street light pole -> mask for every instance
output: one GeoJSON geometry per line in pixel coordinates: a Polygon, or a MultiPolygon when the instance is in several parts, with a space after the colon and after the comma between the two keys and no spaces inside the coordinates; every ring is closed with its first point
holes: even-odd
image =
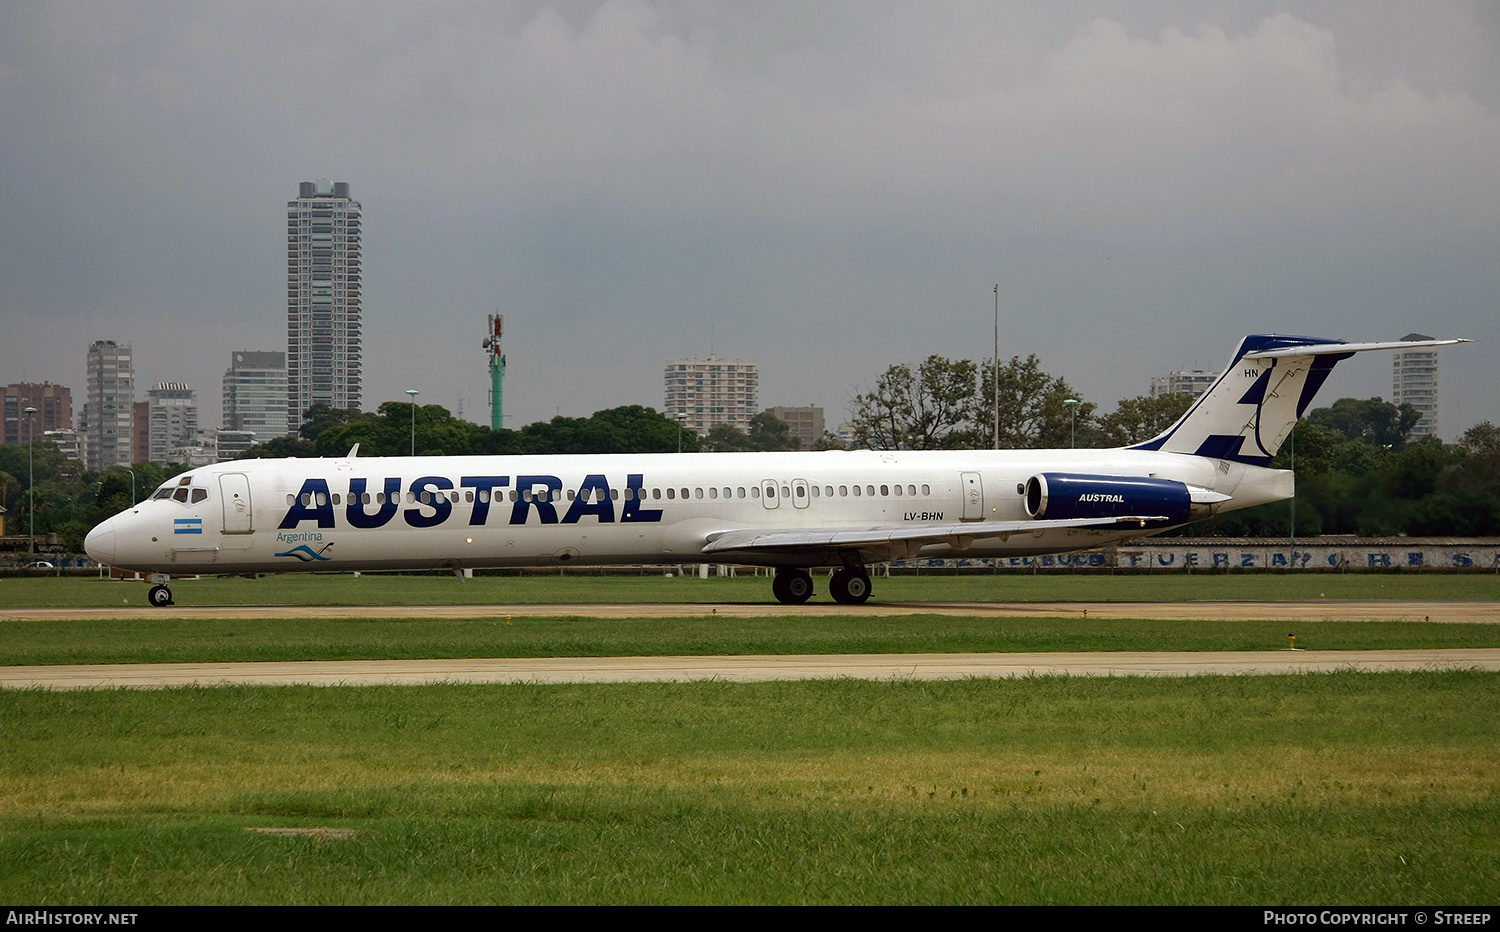
{"type": "Polygon", "coordinates": [[[411,456],[415,456],[415,420],[416,398],[420,391],[414,389],[407,389],[406,392],[411,398],[411,456]]]}
{"type": "Polygon", "coordinates": [[[998,347],[998,284],[994,285],[995,301],[994,352],[992,381],[993,407],[993,449],[999,450],[999,438],[998,434],[999,420],[999,406],[998,383],[999,370],[998,347]]]}
{"type": "Polygon", "coordinates": [[[28,486],[29,504],[28,509],[29,531],[29,553],[35,556],[34,513],[35,508],[34,497],[34,476],[33,453],[34,415],[38,410],[32,406],[24,407],[24,413],[27,417],[28,449],[28,486]]]}
{"type": "Polygon", "coordinates": [[[676,416],[679,428],[678,437],[678,447],[677,451],[680,455],[682,451],[682,435],[683,425],[686,419],[687,415],[686,413],[680,413],[676,416]]]}
{"type": "Polygon", "coordinates": [[[1070,448],[1076,449],[1076,412],[1079,399],[1065,399],[1064,404],[1068,406],[1070,411],[1070,431],[1071,437],[1070,444],[1070,448]]]}

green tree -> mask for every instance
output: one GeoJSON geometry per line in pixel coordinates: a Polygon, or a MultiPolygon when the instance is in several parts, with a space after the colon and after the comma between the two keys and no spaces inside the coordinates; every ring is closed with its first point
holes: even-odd
{"type": "Polygon", "coordinates": [[[948,359],[933,354],[915,370],[903,364],[894,365],[878,378],[873,390],[856,396],[851,404],[852,418],[857,442],[862,446],[882,450],[958,448],[973,445],[971,426],[976,369],[973,361],[948,359]]]}
{"type": "Polygon", "coordinates": [[[254,444],[238,457],[238,459],[269,458],[286,458],[313,457],[317,455],[312,441],[306,440],[299,437],[284,436],[271,438],[267,442],[254,444]]]}
{"type": "Polygon", "coordinates": [[[755,450],[751,440],[746,432],[733,425],[722,423],[713,427],[703,439],[700,447],[702,451],[719,453],[732,452],[747,452],[755,450]]]}
{"type": "Polygon", "coordinates": [[[1102,442],[1109,446],[1127,446],[1152,439],[1173,425],[1193,403],[1193,396],[1185,393],[1166,393],[1156,397],[1142,396],[1120,400],[1115,411],[1098,419],[1102,442]]]}
{"type": "Polygon", "coordinates": [[[747,431],[730,424],[716,425],[703,440],[702,450],[714,452],[787,451],[800,449],[800,440],[792,435],[788,424],[769,412],[761,412],[750,419],[747,431]]]}
{"type": "Polygon", "coordinates": [[[1469,427],[1458,441],[1458,445],[1468,452],[1471,456],[1500,458],[1500,429],[1487,420],[1469,427]]]}
{"type": "Polygon", "coordinates": [[[811,448],[814,451],[844,450],[848,448],[847,444],[831,431],[825,430],[820,438],[816,439],[811,448]]]}
{"type": "Polygon", "coordinates": [[[754,451],[795,451],[801,448],[801,441],[791,433],[790,425],[767,410],[752,416],[747,433],[754,451]]]}
{"type": "Polygon", "coordinates": [[[1363,400],[1350,398],[1338,399],[1331,407],[1315,409],[1307,414],[1308,421],[1331,430],[1349,440],[1361,440],[1385,449],[1398,450],[1406,443],[1411,430],[1421,418],[1420,412],[1410,404],[1396,405],[1377,397],[1363,400]]]}
{"type": "Polygon", "coordinates": [[[316,442],[323,432],[332,427],[373,419],[378,415],[363,412],[357,408],[348,408],[336,409],[326,404],[316,403],[304,412],[304,421],[299,428],[298,435],[303,439],[316,442]]]}
{"type": "MultiPolygon", "coordinates": [[[[1094,427],[1095,404],[1084,400],[1064,379],[1049,374],[1042,370],[1037,356],[1033,353],[1023,360],[1017,355],[999,369],[999,444],[1002,449],[1058,448],[1070,446],[1075,432],[1080,440],[1090,437],[1094,427]],[[1075,406],[1065,403],[1071,399],[1079,401],[1075,406]]],[[[974,427],[972,431],[977,446],[989,446],[993,431],[994,378],[992,366],[987,362],[981,371],[977,406],[973,409],[974,427]]]]}

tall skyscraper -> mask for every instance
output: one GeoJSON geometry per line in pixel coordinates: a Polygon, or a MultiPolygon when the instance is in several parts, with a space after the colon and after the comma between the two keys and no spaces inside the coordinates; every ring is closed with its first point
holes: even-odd
{"type": "Polygon", "coordinates": [[[72,407],[71,392],[67,387],[46,382],[42,383],[16,383],[0,388],[0,407],[3,411],[3,435],[0,439],[4,444],[26,444],[33,431],[38,438],[46,431],[70,429],[72,425],[72,407]],[[27,406],[37,408],[36,413],[29,419],[24,412],[27,406]]]}
{"type": "Polygon", "coordinates": [[[182,461],[177,449],[193,440],[197,435],[198,419],[196,393],[183,382],[161,382],[146,393],[149,407],[149,460],[162,465],[182,461]]]}
{"type": "Polygon", "coordinates": [[[726,423],[743,430],[747,429],[751,418],[758,412],[758,365],[735,359],[725,359],[712,355],[702,359],[680,359],[668,361],[665,370],[665,410],[668,418],[681,418],[682,425],[704,436],[716,425],[726,423]]]}
{"type": "Polygon", "coordinates": [[[231,364],[224,374],[222,401],[222,426],[226,431],[252,431],[258,444],[288,434],[288,390],[286,356],[283,352],[243,350],[231,354],[231,364]]]}
{"type": "Polygon", "coordinates": [[[320,402],[335,408],[361,407],[361,205],[350,198],[349,184],[322,178],[315,182],[300,182],[299,197],[287,203],[287,305],[288,309],[287,378],[287,419],[290,432],[300,427],[304,411],[320,402]]]}
{"type": "Polygon", "coordinates": [[[90,470],[101,470],[114,465],[128,465],[132,463],[133,392],[134,384],[132,347],[111,341],[96,341],[89,347],[87,361],[86,465],[90,470]]]}
{"type": "MultiPolygon", "coordinates": [[[[1423,415],[1409,435],[1411,442],[1438,436],[1438,399],[1439,367],[1437,346],[1395,351],[1393,355],[1393,387],[1392,402],[1397,405],[1409,402],[1423,415]]],[[[1412,333],[1401,339],[1410,341],[1434,339],[1428,336],[1412,333]]]]}

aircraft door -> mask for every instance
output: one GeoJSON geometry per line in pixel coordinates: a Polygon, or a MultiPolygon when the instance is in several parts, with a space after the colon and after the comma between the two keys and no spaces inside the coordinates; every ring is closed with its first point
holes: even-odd
{"type": "Polygon", "coordinates": [[[796,479],[792,481],[791,491],[792,493],[792,502],[795,507],[800,509],[804,509],[808,507],[810,503],[809,490],[808,482],[803,479],[796,479]]]}
{"type": "Polygon", "coordinates": [[[774,509],[779,507],[781,497],[777,481],[769,479],[761,480],[761,498],[764,509],[774,509]]]}
{"type": "Polygon", "coordinates": [[[247,476],[243,474],[224,474],[219,477],[223,514],[223,531],[227,534],[248,534],[253,531],[250,495],[250,489],[247,476]]]}
{"type": "Polygon", "coordinates": [[[962,521],[975,521],[983,519],[983,492],[980,474],[976,472],[961,473],[961,483],[963,500],[962,509],[962,521]]]}

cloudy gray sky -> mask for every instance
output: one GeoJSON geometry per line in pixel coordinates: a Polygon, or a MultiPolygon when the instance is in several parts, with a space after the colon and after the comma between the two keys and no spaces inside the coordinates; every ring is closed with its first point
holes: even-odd
{"type": "MultiPolygon", "coordinates": [[[[232,349],[285,349],[283,209],[303,179],[347,180],[365,212],[366,407],[420,388],[422,397],[486,423],[485,314],[506,314],[510,424],[635,402],[661,408],[664,360],[714,351],[760,363],[763,404],[823,404],[836,424],[850,396],[895,361],[990,354],[995,284],[1001,291],[1002,355],[1034,353],[1106,411],[1169,369],[1220,367],[1241,334],[1271,330],[1357,340],[1394,339],[1412,331],[1484,341],[1444,352],[1443,434],[1500,414],[1500,4],[1475,2],[832,3],[618,1],[492,4],[112,2],[0,5],[0,382],[50,380],[70,385],[81,408],[87,343],[106,338],[134,344],[139,396],[156,380],[183,379],[199,391],[205,426],[218,423],[219,385],[232,349]]],[[[1364,356],[1343,364],[1321,398],[1390,394],[1389,358],[1364,356]]]]}

